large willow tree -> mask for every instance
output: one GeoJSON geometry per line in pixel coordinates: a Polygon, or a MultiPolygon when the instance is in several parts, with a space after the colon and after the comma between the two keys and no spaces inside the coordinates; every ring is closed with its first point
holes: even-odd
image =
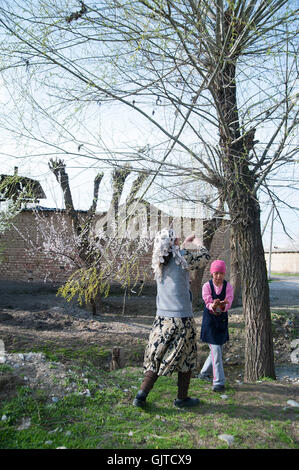
{"type": "Polygon", "coordinates": [[[126,107],[157,130],[161,145],[156,141],[155,153],[139,152],[138,159],[157,173],[175,169],[209,185],[215,195],[225,202],[231,222],[232,246],[241,271],[243,308],[245,317],[245,381],[252,381],[264,376],[275,377],[268,285],[260,225],[259,189],[267,186],[270,177],[284,165],[293,161],[294,151],[292,144],[297,116],[294,86],[295,66],[294,2],[285,0],[122,0],[78,1],[56,0],[12,1],[1,1],[0,13],[2,69],[15,80],[30,76],[31,83],[48,95],[48,100],[39,103],[45,118],[53,115],[53,103],[70,110],[72,106],[104,105],[108,102],[119,102],[125,115],[126,107]],[[174,156],[179,150],[187,162],[177,163],[174,156]]]}

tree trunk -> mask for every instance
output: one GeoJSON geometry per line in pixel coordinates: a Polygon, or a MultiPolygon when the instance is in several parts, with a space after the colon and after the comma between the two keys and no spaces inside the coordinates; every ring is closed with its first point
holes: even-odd
{"type": "Polygon", "coordinates": [[[264,377],[275,378],[273,346],[268,283],[266,265],[261,234],[259,213],[246,228],[239,225],[233,225],[231,235],[238,248],[240,268],[241,268],[242,298],[243,311],[245,319],[245,365],[244,382],[252,382],[264,377]]]}
{"type": "Polygon", "coordinates": [[[255,129],[241,135],[240,129],[236,87],[236,64],[233,60],[227,62],[214,83],[214,91],[219,113],[220,126],[219,130],[220,138],[219,144],[222,151],[222,159],[224,174],[223,188],[224,198],[228,204],[231,221],[231,228],[232,246],[236,249],[241,273],[243,311],[245,318],[245,367],[244,382],[250,382],[255,381],[265,376],[275,378],[272,332],[269,297],[269,290],[264,252],[263,248],[260,223],[260,207],[255,192],[255,175],[251,172],[249,155],[253,148],[255,129]]]}
{"type": "Polygon", "coordinates": [[[245,367],[244,382],[252,382],[264,377],[275,378],[272,330],[270,308],[268,279],[260,225],[260,207],[254,191],[254,179],[246,165],[239,162],[239,175],[235,174],[231,167],[226,170],[231,172],[226,188],[227,200],[231,217],[231,235],[232,245],[236,250],[241,275],[243,312],[245,319],[245,367]]]}
{"type": "Polygon", "coordinates": [[[230,283],[234,290],[234,299],[232,304],[232,308],[242,305],[241,292],[241,279],[240,266],[238,252],[237,247],[235,243],[235,239],[230,235],[230,283]]]}

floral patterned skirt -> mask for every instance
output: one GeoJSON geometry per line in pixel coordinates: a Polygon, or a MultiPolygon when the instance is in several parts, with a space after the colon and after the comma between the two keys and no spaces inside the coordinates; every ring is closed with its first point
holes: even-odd
{"type": "Polygon", "coordinates": [[[171,375],[174,371],[187,372],[196,368],[197,362],[196,325],[193,317],[180,318],[156,317],[152,327],[147,346],[145,350],[144,361],[144,371],[152,370],[159,375],[171,375]]]}

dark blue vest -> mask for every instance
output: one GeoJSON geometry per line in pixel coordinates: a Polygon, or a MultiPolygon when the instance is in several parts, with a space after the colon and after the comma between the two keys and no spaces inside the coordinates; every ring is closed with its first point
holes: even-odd
{"type": "MultiPolygon", "coordinates": [[[[209,311],[205,305],[203,315],[201,331],[200,337],[202,341],[210,344],[221,345],[229,340],[228,325],[228,313],[224,312],[219,315],[215,315],[209,311]]],[[[219,295],[217,295],[214,288],[212,280],[210,280],[209,283],[211,288],[211,292],[213,300],[217,298],[224,301],[226,294],[226,288],[227,282],[225,279],[223,282],[223,287],[219,295]]]]}

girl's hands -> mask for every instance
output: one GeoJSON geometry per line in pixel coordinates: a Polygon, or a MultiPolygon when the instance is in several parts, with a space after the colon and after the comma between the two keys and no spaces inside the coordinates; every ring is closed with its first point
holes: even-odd
{"type": "Polygon", "coordinates": [[[212,309],[214,310],[218,307],[216,306],[220,306],[221,303],[219,299],[214,299],[214,300],[211,306],[212,306],[212,309]]]}
{"type": "Polygon", "coordinates": [[[226,299],[224,299],[224,300],[220,302],[220,307],[224,312],[225,308],[226,304],[227,304],[230,302],[226,299]]]}
{"type": "Polygon", "coordinates": [[[212,308],[215,314],[215,309],[216,311],[217,307],[221,308],[222,311],[225,311],[226,304],[229,303],[227,299],[225,299],[222,301],[218,300],[220,299],[215,299],[211,305],[212,308]]]}

